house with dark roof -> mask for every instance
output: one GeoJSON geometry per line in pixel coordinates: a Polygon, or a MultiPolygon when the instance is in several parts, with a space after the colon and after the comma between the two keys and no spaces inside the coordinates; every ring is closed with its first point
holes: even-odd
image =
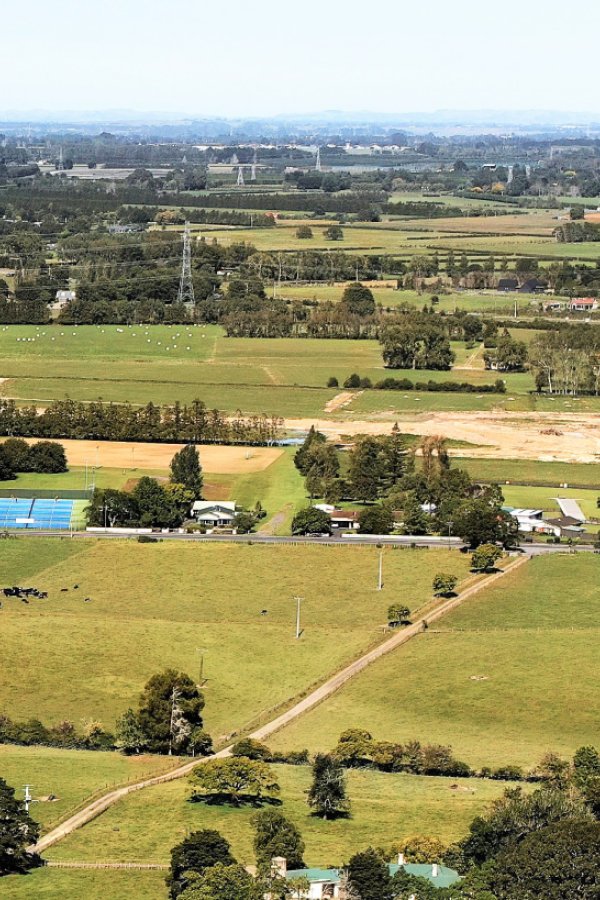
{"type": "Polygon", "coordinates": [[[508,292],[517,291],[519,284],[516,278],[507,277],[499,279],[498,284],[498,290],[501,291],[508,292]]]}
{"type": "Polygon", "coordinates": [[[531,277],[524,282],[518,289],[518,293],[523,293],[532,294],[545,292],[548,288],[548,283],[535,277],[531,277]]]}

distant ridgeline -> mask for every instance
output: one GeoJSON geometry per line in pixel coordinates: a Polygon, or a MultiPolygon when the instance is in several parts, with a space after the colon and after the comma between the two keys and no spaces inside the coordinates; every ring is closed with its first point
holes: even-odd
{"type": "Polygon", "coordinates": [[[32,407],[18,407],[13,400],[0,400],[0,435],[121,441],[164,442],[265,445],[276,442],[281,434],[282,419],[265,415],[245,416],[238,414],[230,418],[217,410],[209,410],[201,400],[195,400],[189,405],[160,406],[150,403],[143,407],[133,407],[128,404],[103,403],[99,401],[84,403],[71,400],[54,401],[42,410],[32,407]]]}

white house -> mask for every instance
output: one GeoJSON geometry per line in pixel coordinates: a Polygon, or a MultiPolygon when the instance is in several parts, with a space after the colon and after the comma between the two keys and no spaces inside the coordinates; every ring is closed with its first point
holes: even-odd
{"type": "Polygon", "coordinates": [[[598,301],[594,298],[576,298],[570,301],[569,308],[572,311],[577,311],[590,312],[598,309],[598,301]]]}
{"type": "Polygon", "coordinates": [[[553,535],[560,538],[561,531],[559,527],[543,520],[543,511],[539,509],[523,508],[512,508],[508,507],[504,510],[517,520],[519,531],[523,533],[535,533],[553,535]]]}
{"type": "Polygon", "coordinates": [[[236,505],[235,501],[208,501],[198,500],[193,503],[191,511],[191,515],[198,523],[210,528],[232,526],[236,515],[236,505]]]}
{"type": "Polygon", "coordinates": [[[60,309],[64,308],[68,304],[76,299],[76,295],[75,291],[69,290],[57,290],[55,296],[55,300],[53,304],[53,308],[60,309]]]}

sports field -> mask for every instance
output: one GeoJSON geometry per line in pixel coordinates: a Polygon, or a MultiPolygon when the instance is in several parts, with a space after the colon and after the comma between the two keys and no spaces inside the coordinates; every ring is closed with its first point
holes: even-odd
{"type": "Polygon", "coordinates": [[[597,742],[597,725],[600,708],[597,685],[600,596],[598,592],[598,559],[593,554],[535,558],[491,589],[480,594],[405,647],[377,662],[326,702],[310,712],[271,739],[273,747],[325,749],[333,747],[341,731],[349,727],[368,728],[378,739],[397,740],[417,739],[451,744],[458,756],[473,765],[519,764],[531,768],[548,749],[570,755],[579,745],[597,742]]]}
{"type": "MultiPolygon", "coordinates": [[[[306,792],[310,786],[311,770],[306,766],[295,767],[278,765],[273,767],[281,787],[281,812],[298,826],[306,842],[305,861],[314,865],[339,864],[367,845],[386,846],[415,834],[428,834],[449,842],[465,833],[472,818],[504,790],[506,784],[489,781],[394,775],[365,771],[349,771],[348,776],[348,794],[352,802],[352,816],[349,820],[325,821],[313,817],[306,803],[306,792]]],[[[253,864],[251,817],[256,813],[252,807],[237,809],[188,803],[189,785],[184,778],[130,795],[95,820],[48,851],[48,859],[76,860],[168,862],[170,848],[193,829],[214,827],[230,841],[234,855],[245,864],[253,864]]]]}
{"type": "Polygon", "coordinates": [[[203,653],[206,684],[206,726],[216,739],[268,713],[380,640],[388,605],[401,594],[410,608],[418,607],[430,598],[432,576],[441,569],[465,578],[469,561],[461,554],[444,551],[389,550],[384,553],[385,585],[381,593],[376,590],[379,551],[374,547],[332,547],[252,544],[232,545],[162,543],[144,546],[132,541],[9,540],[0,542],[0,569],[6,585],[27,583],[49,592],[48,599],[26,605],[14,599],[2,602],[2,669],[0,675],[0,706],[5,713],[21,720],[33,715],[49,724],[67,718],[77,722],[90,715],[112,729],[116,717],[136,701],[145,682],[156,671],[173,666],[195,676],[203,653]],[[295,639],[296,595],[302,596],[302,638],[295,639]]]}

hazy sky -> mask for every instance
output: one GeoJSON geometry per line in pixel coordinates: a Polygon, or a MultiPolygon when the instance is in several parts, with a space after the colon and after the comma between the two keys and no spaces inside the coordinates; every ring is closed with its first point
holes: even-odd
{"type": "Polygon", "coordinates": [[[244,0],[95,0],[3,0],[1,17],[0,110],[17,109],[73,110],[118,109],[154,110],[229,116],[305,112],[329,109],[389,112],[430,111],[438,109],[536,109],[600,111],[598,44],[600,5],[597,0],[507,0],[487,3],[480,0],[311,0],[244,0]]]}

